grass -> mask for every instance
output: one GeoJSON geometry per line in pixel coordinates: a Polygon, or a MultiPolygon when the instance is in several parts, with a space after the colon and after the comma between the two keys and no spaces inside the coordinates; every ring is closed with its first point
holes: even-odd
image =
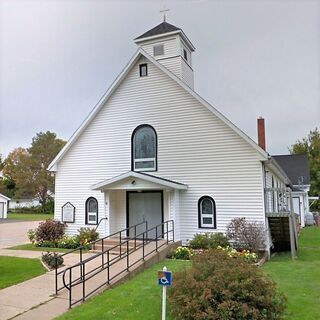
{"type": "MultiPolygon", "coordinates": [[[[280,290],[285,293],[288,299],[288,307],[285,316],[285,320],[319,320],[320,290],[320,228],[314,227],[308,227],[303,230],[299,239],[298,259],[292,261],[289,253],[279,254],[263,266],[264,272],[270,275],[277,283],[280,290]]],[[[80,320],[88,319],[105,320],[112,319],[123,320],[127,319],[134,320],[142,319],[146,320],[161,319],[161,291],[156,282],[156,272],[166,265],[169,270],[176,271],[191,264],[187,261],[168,260],[147,270],[125,283],[92,298],[82,305],[69,311],[57,319],[60,320],[80,320]]],[[[174,320],[168,314],[167,320],[174,320]]]]}
{"type": "Polygon", "coordinates": [[[313,320],[320,319],[319,313],[320,297],[320,236],[320,228],[314,227],[309,227],[302,230],[299,240],[298,259],[294,261],[290,260],[290,255],[286,253],[280,254],[276,256],[269,262],[263,266],[263,270],[267,273],[271,275],[278,285],[279,289],[284,292],[288,299],[288,306],[285,318],[287,320],[313,320]]]}
{"type": "Polygon", "coordinates": [[[31,213],[8,213],[7,219],[19,220],[23,220],[23,221],[27,220],[32,221],[39,221],[49,219],[53,219],[53,214],[49,214],[31,213]]]}
{"type": "Polygon", "coordinates": [[[14,257],[0,256],[0,289],[2,289],[10,286],[27,280],[40,275],[44,274],[46,271],[39,259],[34,259],[22,258],[14,257]]]}
{"type": "MultiPolygon", "coordinates": [[[[171,271],[176,271],[190,265],[190,261],[171,260],[167,260],[148,269],[125,283],[104,292],[98,296],[94,297],[78,307],[74,308],[58,318],[60,320],[71,320],[75,319],[80,320],[85,319],[106,320],[110,319],[125,320],[142,320],[140,319],[148,320],[161,319],[161,304],[162,290],[157,283],[157,271],[163,268],[164,264],[171,271]]],[[[169,315],[166,320],[174,320],[169,315]]]]}
{"type": "MultiPolygon", "coordinates": [[[[27,250],[36,251],[53,252],[67,252],[73,250],[71,249],[58,248],[44,247],[37,247],[34,245],[30,243],[26,244],[25,244],[14,246],[6,249],[19,250],[27,250]]],[[[87,250],[83,250],[84,253],[89,251],[87,250]]]]}

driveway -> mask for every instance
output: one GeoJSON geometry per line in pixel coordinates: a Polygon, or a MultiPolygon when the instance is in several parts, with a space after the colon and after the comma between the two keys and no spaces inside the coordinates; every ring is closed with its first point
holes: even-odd
{"type": "Polygon", "coordinates": [[[28,230],[33,229],[37,227],[40,221],[24,221],[6,220],[2,219],[0,223],[0,249],[6,248],[17,245],[22,244],[30,242],[27,235],[28,230]]]}

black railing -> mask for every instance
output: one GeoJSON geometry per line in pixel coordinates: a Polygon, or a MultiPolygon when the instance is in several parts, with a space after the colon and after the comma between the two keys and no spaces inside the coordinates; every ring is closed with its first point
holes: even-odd
{"type": "Polygon", "coordinates": [[[170,242],[174,242],[174,220],[168,220],[156,226],[137,234],[136,229],[137,225],[127,229],[135,228],[135,238],[133,239],[129,237],[123,239],[117,244],[105,250],[103,249],[98,253],[71,266],[62,271],[63,275],[62,274],[63,287],[69,291],[69,308],[78,303],[84,301],[95,292],[107,285],[113,280],[122,274],[129,271],[133,266],[142,261],[147,257],[157,251],[162,247],[166,245],[170,242]],[[96,287],[89,292],[86,291],[86,281],[87,281],[106,270],[106,278],[96,287]],[[73,295],[72,289],[78,285],[82,288],[81,298],[73,301],[72,299],[73,295]],[[125,261],[123,268],[119,268],[116,273],[110,274],[110,267],[121,260],[125,261]],[[101,262],[95,267],[88,271],[88,263],[101,258],[101,262]],[[141,249],[141,256],[130,262],[130,255],[138,250],[141,249]],[[111,257],[111,252],[113,252],[117,249],[119,249],[119,253],[115,257],[111,257]],[[150,245],[146,251],[146,246],[151,243],[155,244],[153,249],[150,245]],[[134,245],[131,249],[129,242],[134,240],[134,245]],[[80,275],[75,277],[74,272],[78,270],[80,275]],[[122,254],[122,248],[125,248],[125,252],[122,254]],[[172,236],[170,238],[170,232],[172,236]]]}
{"type": "Polygon", "coordinates": [[[100,225],[103,220],[106,220],[107,222],[108,218],[106,217],[104,217],[100,219],[99,222],[96,227],[95,230],[96,231],[100,225]]]}
{"type": "MultiPolygon", "coordinates": [[[[88,247],[95,248],[95,245],[101,242],[102,247],[102,251],[104,251],[104,240],[106,240],[115,237],[115,239],[118,235],[121,243],[122,235],[123,232],[127,235],[128,232],[133,229],[134,231],[134,235],[136,235],[137,231],[137,227],[142,226],[146,231],[148,227],[148,225],[147,221],[146,221],[139,223],[128,228],[126,228],[114,233],[107,236],[94,241],[84,246],[80,246],[77,248],[69,251],[63,254],[59,254],[60,257],[63,257],[64,260],[66,256],[67,256],[71,254],[79,253],[79,262],[80,264],[83,260],[83,253],[88,250],[88,247]]],[[[57,261],[58,257],[57,255],[55,258],[55,294],[59,294],[57,293],[66,287],[64,285],[60,286],[58,284],[58,279],[64,272],[64,270],[58,271],[58,265],[57,261]]],[[[102,263],[104,262],[102,257],[102,263]]],[[[103,220],[102,218],[99,223],[103,220]]],[[[121,246],[120,249],[122,249],[121,246]]]]}

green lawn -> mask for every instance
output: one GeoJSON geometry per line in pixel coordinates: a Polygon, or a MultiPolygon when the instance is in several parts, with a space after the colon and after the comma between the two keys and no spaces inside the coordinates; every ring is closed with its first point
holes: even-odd
{"type": "Polygon", "coordinates": [[[320,319],[320,236],[320,228],[314,227],[309,227],[302,230],[299,240],[298,260],[291,261],[289,254],[280,254],[264,265],[263,270],[271,275],[278,285],[281,291],[285,293],[288,299],[288,307],[285,320],[313,320],[320,319]]]}
{"type": "Polygon", "coordinates": [[[53,214],[48,214],[30,213],[8,213],[8,219],[21,220],[37,221],[49,219],[53,219],[53,214]]]}
{"type": "MultiPolygon", "coordinates": [[[[67,252],[73,250],[71,249],[58,248],[44,247],[37,247],[34,245],[30,243],[26,244],[23,244],[8,248],[6,249],[19,250],[26,250],[37,251],[54,252],[67,252]]],[[[83,250],[83,252],[87,252],[89,250],[83,250]]]]}
{"type": "MultiPolygon", "coordinates": [[[[263,266],[263,270],[272,276],[277,283],[280,290],[284,292],[288,298],[288,306],[285,317],[286,320],[315,320],[320,319],[320,313],[319,309],[320,303],[320,228],[314,227],[308,227],[303,230],[299,239],[298,259],[294,261],[291,260],[289,253],[279,254],[263,266]]],[[[157,274],[155,273],[165,265],[172,271],[176,271],[191,264],[187,261],[167,260],[142,273],[125,283],[92,298],[82,305],[71,310],[57,319],[61,320],[90,319],[105,320],[112,319],[123,320],[127,319],[134,320],[143,319],[148,320],[161,319],[161,291],[156,282],[157,274]]],[[[167,320],[174,320],[169,315],[167,320]]]]}
{"type": "MultiPolygon", "coordinates": [[[[89,300],[82,305],[69,311],[56,319],[63,320],[72,319],[83,320],[87,319],[104,320],[114,319],[121,320],[150,320],[161,319],[161,304],[162,290],[157,283],[157,271],[163,268],[164,265],[173,272],[190,265],[190,261],[169,260],[165,260],[133,278],[127,282],[105,292],[89,300]]],[[[166,320],[173,320],[169,315],[166,320]]]]}
{"type": "Polygon", "coordinates": [[[0,256],[0,289],[2,289],[10,286],[27,280],[45,273],[46,269],[42,265],[39,259],[34,259],[22,258],[14,257],[0,256]]]}

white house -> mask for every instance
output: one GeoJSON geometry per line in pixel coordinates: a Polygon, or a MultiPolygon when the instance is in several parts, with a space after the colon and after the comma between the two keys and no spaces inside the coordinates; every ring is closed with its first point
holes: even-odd
{"type": "Polygon", "coordinates": [[[11,199],[9,202],[9,209],[10,209],[29,208],[39,206],[40,204],[39,199],[37,198],[23,198],[21,199],[11,199]]]}
{"type": "Polygon", "coordinates": [[[299,220],[302,228],[305,224],[306,216],[309,211],[309,204],[308,193],[310,189],[310,172],[307,155],[301,154],[296,154],[294,155],[281,155],[273,156],[280,165],[284,170],[290,179],[293,187],[292,189],[293,209],[294,212],[299,215],[299,220]]]}
{"type": "Polygon", "coordinates": [[[194,91],[193,56],[195,47],[182,30],[168,23],[164,22],[135,39],[138,49],[103,97],[50,165],[49,169],[55,173],[55,218],[61,220],[64,211],[64,220],[68,221],[68,232],[73,235],[82,226],[96,226],[102,220],[97,229],[102,237],[144,220],[148,221],[150,227],[170,219],[175,221],[175,238],[184,242],[192,238],[194,234],[207,231],[224,232],[232,218],[241,217],[260,222],[268,229],[266,215],[269,198],[265,196],[265,188],[272,188],[272,179],[280,189],[290,185],[289,178],[280,166],[265,150],[263,118],[258,120],[260,146],[251,139],[222,114],[194,91]]]}
{"type": "Polygon", "coordinates": [[[0,219],[4,219],[7,218],[8,202],[11,199],[6,196],[0,193],[0,219]]]}

